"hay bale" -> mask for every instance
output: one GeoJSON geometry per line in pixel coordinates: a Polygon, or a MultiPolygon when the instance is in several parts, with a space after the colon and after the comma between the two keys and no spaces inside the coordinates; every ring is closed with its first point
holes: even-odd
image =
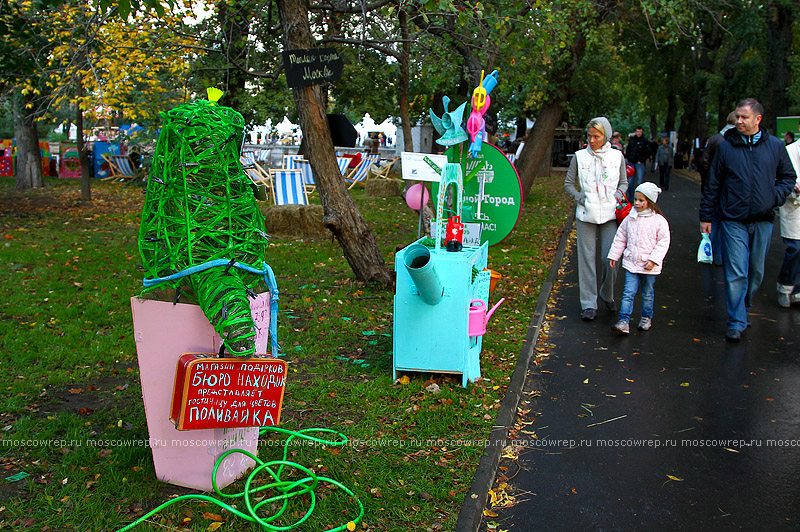
{"type": "Polygon", "coordinates": [[[369,197],[381,197],[386,198],[399,196],[402,194],[403,182],[392,179],[371,179],[366,181],[365,180],[366,195],[369,197]]]}
{"type": "Polygon", "coordinates": [[[265,227],[268,234],[281,237],[308,238],[326,238],[330,232],[325,228],[322,221],[325,209],[320,205],[272,205],[270,206],[262,206],[262,211],[265,217],[265,227]]]}

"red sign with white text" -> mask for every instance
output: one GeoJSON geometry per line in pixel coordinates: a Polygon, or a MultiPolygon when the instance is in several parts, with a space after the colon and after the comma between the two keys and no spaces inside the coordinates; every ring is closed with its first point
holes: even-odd
{"type": "Polygon", "coordinates": [[[170,419],[178,430],[243,427],[273,426],[279,424],[287,370],[287,362],[273,357],[255,358],[218,358],[212,354],[185,353],[178,360],[170,419]]]}

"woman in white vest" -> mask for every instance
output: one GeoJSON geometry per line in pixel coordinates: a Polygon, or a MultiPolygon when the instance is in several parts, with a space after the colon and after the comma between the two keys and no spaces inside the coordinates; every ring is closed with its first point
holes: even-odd
{"type": "Polygon", "coordinates": [[[781,236],[786,246],[784,257],[778,276],[778,303],[785,308],[800,303],[800,139],[786,147],[788,153],[794,169],[798,176],[793,190],[779,210],[781,236]]]}
{"type": "Polygon", "coordinates": [[[600,289],[599,296],[609,311],[616,311],[613,290],[617,271],[605,260],[613,241],[617,229],[616,214],[617,195],[624,194],[628,186],[625,161],[622,152],[611,148],[609,140],[613,131],[609,122],[605,117],[598,117],[591,120],[587,126],[588,147],[576,152],[570,163],[565,180],[565,190],[577,202],[576,220],[578,271],[582,320],[593,320],[596,316],[598,304],[598,282],[596,268],[598,252],[601,258],[600,289]]]}

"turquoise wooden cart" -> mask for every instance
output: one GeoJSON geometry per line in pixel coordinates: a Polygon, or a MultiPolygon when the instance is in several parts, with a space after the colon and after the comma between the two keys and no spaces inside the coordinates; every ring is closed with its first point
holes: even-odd
{"type": "Polygon", "coordinates": [[[460,215],[461,197],[461,168],[456,164],[448,163],[443,171],[434,233],[437,246],[428,248],[421,243],[426,239],[420,239],[398,252],[395,257],[396,289],[394,301],[393,356],[393,378],[397,378],[399,372],[425,372],[461,374],[463,387],[480,377],[480,354],[482,346],[482,336],[470,337],[468,333],[469,309],[471,301],[478,299],[488,302],[491,271],[486,269],[488,261],[488,241],[479,246],[465,246],[459,251],[448,251],[441,247],[441,233],[444,228],[442,210],[445,189],[451,181],[457,188],[457,210],[460,215]]]}

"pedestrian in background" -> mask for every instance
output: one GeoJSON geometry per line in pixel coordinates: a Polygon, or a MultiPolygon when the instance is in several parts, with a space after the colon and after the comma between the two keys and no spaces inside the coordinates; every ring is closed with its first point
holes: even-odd
{"type": "Polygon", "coordinates": [[[708,186],[702,190],[700,209],[701,233],[711,233],[714,217],[719,216],[725,255],[723,266],[725,275],[726,303],[728,315],[726,341],[740,342],[742,333],[748,327],[748,315],[754,294],[763,280],[765,263],[773,226],[773,209],[783,204],[794,186],[797,178],[783,142],[770,134],[766,128],[760,126],[764,111],[762,106],[756,99],[748,98],[737,104],[736,128],[726,132],[711,165],[708,186]]]}
{"type": "Polygon", "coordinates": [[[607,257],[611,268],[615,268],[618,260],[622,257],[622,265],[625,270],[625,284],[620,306],[619,321],[612,327],[618,334],[629,335],[629,326],[635,295],[641,290],[642,301],[641,316],[638,326],[639,330],[646,331],[651,328],[654,309],[654,285],[656,276],[662,271],[663,262],[670,245],[670,232],[668,223],[656,203],[661,189],[651,182],[640,184],[635,191],[633,204],[635,211],[625,218],[617,231],[611,248],[607,257]]]}
{"type": "Polygon", "coordinates": [[[643,127],[638,125],[635,129],[635,134],[630,139],[625,153],[627,161],[634,166],[635,172],[634,176],[628,180],[629,199],[632,203],[635,188],[644,181],[644,177],[645,163],[650,155],[650,145],[648,140],[643,137],[643,127]]]}
{"type": "MultiPolygon", "coordinates": [[[[778,276],[778,304],[783,307],[789,307],[793,304],[800,303],[800,139],[786,147],[790,160],[798,177],[788,199],[779,209],[780,226],[781,236],[786,246],[784,257],[778,276]]],[[[797,127],[800,131],[800,122],[797,127]]]]}
{"type": "MultiPolygon", "coordinates": [[[[565,190],[576,202],[576,221],[578,273],[582,319],[587,321],[595,319],[598,305],[598,274],[596,266],[599,252],[601,258],[606,257],[613,241],[617,229],[616,214],[617,195],[623,196],[627,188],[627,177],[624,158],[621,152],[612,148],[609,141],[612,131],[609,121],[604,117],[596,117],[587,124],[588,146],[576,152],[570,163],[565,180],[565,190]]],[[[599,296],[609,311],[616,311],[613,290],[617,271],[605,261],[601,260],[599,296]]]]}
{"type": "Polygon", "coordinates": [[[621,134],[619,131],[615,131],[612,136],[610,141],[611,147],[618,150],[622,152],[624,151],[621,139],[621,134]]]}
{"type": "Polygon", "coordinates": [[[659,179],[659,184],[662,190],[665,191],[669,190],[669,183],[671,170],[674,163],[674,154],[669,142],[668,138],[664,137],[656,153],[655,159],[658,166],[660,178],[659,179]]]}
{"type": "MultiPolygon", "coordinates": [[[[726,118],[726,124],[719,132],[708,139],[705,145],[698,169],[701,179],[701,195],[703,189],[707,187],[708,183],[710,167],[716,153],[718,147],[724,140],[724,134],[729,130],[735,128],[737,115],[735,110],[729,113],[726,118]]],[[[724,252],[724,248],[721,237],[720,226],[716,217],[712,222],[712,228],[710,238],[712,246],[713,264],[717,266],[721,266],[723,261],[724,252]]]]}
{"type": "Polygon", "coordinates": [[[656,157],[657,152],[660,145],[658,141],[654,139],[652,139],[648,142],[650,150],[651,167],[650,172],[653,173],[656,171],[657,162],[656,157]]]}

